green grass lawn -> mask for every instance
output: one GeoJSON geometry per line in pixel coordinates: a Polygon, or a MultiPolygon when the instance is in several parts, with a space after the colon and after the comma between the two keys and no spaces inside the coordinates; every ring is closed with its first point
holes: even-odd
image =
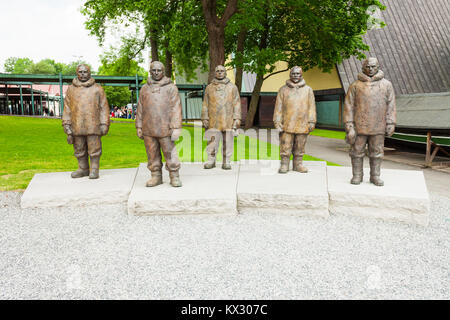
{"type": "Polygon", "coordinates": [[[311,132],[311,135],[329,138],[345,140],[345,132],[343,131],[339,131],[320,129],[316,129],[311,132]]]}
{"type": "MultiPolygon", "coordinates": [[[[0,116],[0,191],[25,189],[35,173],[62,171],[74,171],[77,167],[77,162],[73,154],[73,147],[66,142],[66,136],[63,131],[60,119],[30,118],[24,117],[0,116]]],[[[136,167],[143,162],[148,162],[143,141],[137,138],[134,125],[122,123],[112,123],[108,135],[102,138],[103,152],[100,164],[102,169],[125,168],[136,167]]],[[[203,128],[189,126],[184,128],[183,135],[177,143],[177,147],[181,161],[194,162],[206,160],[206,141],[202,139],[203,135],[203,128]]],[[[279,147],[274,145],[241,135],[235,139],[235,151],[233,155],[234,161],[245,159],[279,159],[279,147]]],[[[304,160],[321,160],[316,158],[305,155],[304,160]]],[[[220,152],[216,160],[221,161],[220,152]]],[[[335,165],[333,162],[328,165],[335,165]]]]}

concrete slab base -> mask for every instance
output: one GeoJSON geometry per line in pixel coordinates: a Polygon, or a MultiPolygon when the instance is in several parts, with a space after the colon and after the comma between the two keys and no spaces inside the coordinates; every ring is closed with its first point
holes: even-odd
{"type": "Polygon", "coordinates": [[[423,173],[422,171],[383,169],[381,171],[381,179],[384,180],[384,187],[377,187],[369,182],[370,174],[368,168],[364,169],[364,181],[359,185],[353,185],[349,183],[352,177],[352,171],[351,167],[327,167],[328,181],[328,189],[330,200],[330,213],[335,214],[353,215],[365,217],[373,217],[382,219],[399,221],[427,226],[429,221],[430,201],[423,173]]]}
{"type": "Polygon", "coordinates": [[[212,169],[203,169],[203,163],[181,163],[180,178],[182,182],[182,187],[176,188],[171,186],[168,171],[163,168],[163,184],[155,187],[146,187],[146,182],[151,176],[146,163],[142,163],[139,167],[135,182],[128,200],[128,213],[136,215],[211,214],[236,214],[236,191],[239,167],[239,163],[232,163],[232,170],[223,170],[220,165],[212,169]]]}
{"type": "Polygon", "coordinates": [[[183,184],[181,188],[172,188],[167,170],[163,170],[163,184],[152,188],[144,186],[151,175],[146,163],[140,164],[139,168],[100,170],[100,179],[91,180],[86,177],[72,180],[69,172],[63,172],[36,174],[23,195],[21,201],[21,208],[70,207],[94,206],[103,203],[114,204],[126,202],[129,214],[140,215],[225,214],[280,214],[327,217],[331,214],[353,215],[378,218],[428,226],[430,210],[430,199],[422,171],[382,169],[381,176],[385,183],[382,188],[369,183],[369,169],[365,168],[363,184],[357,185],[350,184],[352,173],[351,167],[327,167],[325,162],[313,161],[305,161],[304,165],[310,170],[307,174],[290,171],[286,174],[278,174],[279,160],[244,160],[232,164],[232,170],[222,170],[220,164],[215,168],[207,170],[203,169],[203,163],[182,163],[180,177],[183,184]]]}
{"type": "Polygon", "coordinates": [[[292,215],[329,217],[328,204],[327,182],[326,169],[326,162],[312,161],[305,161],[304,164],[308,169],[309,173],[303,173],[295,172],[290,170],[287,174],[279,174],[278,170],[281,162],[277,160],[263,160],[259,161],[243,160],[241,163],[237,192],[237,201],[238,211],[243,214],[262,213],[285,214],[292,215]]]}
{"type": "Polygon", "coordinates": [[[100,179],[90,179],[86,177],[75,179],[71,178],[71,172],[62,172],[35,174],[23,195],[21,199],[21,208],[28,208],[63,207],[79,207],[106,203],[111,204],[126,203],[134,181],[137,170],[136,168],[129,169],[114,169],[100,170],[100,179]]]}

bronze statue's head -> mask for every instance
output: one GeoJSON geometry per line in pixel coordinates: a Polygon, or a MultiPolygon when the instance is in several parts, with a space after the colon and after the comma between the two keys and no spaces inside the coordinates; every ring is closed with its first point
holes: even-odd
{"type": "Polygon", "coordinates": [[[372,77],[378,73],[379,69],[379,63],[377,59],[372,57],[363,61],[362,65],[362,69],[363,73],[370,77],[372,77]]]}
{"type": "Polygon", "coordinates": [[[218,65],[215,69],[215,78],[219,80],[221,80],[225,78],[226,76],[226,70],[224,66],[220,65],[218,65]]]}
{"type": "Polygon", "coordinates": [[[297,83],[301,81],[302,80],[302,76],[303,72],[301,67],[297,66],[295,66],[291,69],[290,74],[290,80],[295,83],[297,83]]]}
{"type": "Polygon", "coordinates": [[[161,62],[157,61],[153,61],[150,65],[150,73],[153,80],[158,81],[162,79],[164,77],[165,69],[164,65],[161,62]]]}
{"type": "Polygon", "coordinates": [[[76,71],[79,81],[84,82],[88,81],[91,77],[91,71],[89,66],[85,64],[80,64],[79,66],[78,64],[76,71]]]}

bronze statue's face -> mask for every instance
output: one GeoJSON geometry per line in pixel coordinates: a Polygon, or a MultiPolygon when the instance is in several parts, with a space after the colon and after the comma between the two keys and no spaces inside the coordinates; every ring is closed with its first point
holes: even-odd
{"type": "Polygon", "coordinates": [[[163,66],[161,63],[152,63],[150,67],[150,71],[152,79],[156,81],[158,81],[162,79],[164,75],[164,71],[163,66]]]}
{"type": "Polygon", "coordinates": [[[367,76],[372,77],[378,73],[379,69],[378,61],[376,59],[372,58],[370,58],[363,66],[363,71],[367,76]]]}
{"type": "Polygon", "coordinates": [[[90,70],[87,66],[83,65],[82,65],[77,68],[77,75],[78,79],[82,82],[86,82],[87,81],[91,78],[91,74],[90,70]]]}
{"type": "Polygon", "coordinates": [[[301,81],[302,79],[302,69],[299,67],[295,67],[291,70],[290,75],[290,80],[295,83],[297,83],[301,81]]]}
{"type": "Polygon", "coordinates": [[[216,79],[221,80],[225,78],[226,76],[226,72],[225,67],[221,66],[217,66],[215,70],[215,75],[216,79]]]}

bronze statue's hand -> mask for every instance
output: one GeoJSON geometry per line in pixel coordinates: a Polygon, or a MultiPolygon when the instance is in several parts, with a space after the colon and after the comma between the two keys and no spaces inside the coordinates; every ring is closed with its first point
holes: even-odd
{"type": "Polygon", "coordinates": [[[63,126],[64,132],[68,135],[72,135],[73,133],[70,126],[69,125],[65,125],[63,126]]]}
{"type": "Polygon", "coordinates": [[[142,133],[142,128],[137,128],[137,135],[139,139],[144,139],[143,132],[142,133]]]}
{"type": "Polygon", "coordinates": [[[348,131],[354,130],[354,124],[351,122],[349,122],[345,124],[345,132],[348,133],[350,132],[348,131]]]}
{"type": "Polygon", "coordinates": [[[206,129],[210,128],[209,127],[209,120],[202,120],[203,127],[206,129]]]}
{"type": "Polygon", "coordinates": [[[274,124],[275,128],[279,133],[283,132],[282,125],[280,122],[275,122],[274,124]]]}
{"type": "Polygon", "coordinates": [[[309,132],[312,132],[315,128],[315,123],[310,122],[308,125],[309,132]]]}
{"type": "Polygon", "coordinates": [[[239,129],[241,124],[241,121],[239,119],[235,119],[233,122],[233,129],[239,129]]]}
{"type": "Polygon", "coordinates": [[[174,141],[178,140],[182,132],[182,129],[180,128],[176,128],[178,129],[173,129],[171,136],[171,140],[174,141]]]}
{"type": "Polygon", "coordinates": [[[393,124],[387,124],[386,129],[386,136],[390,137],[391,136],[394,134],[395,129],[395,125],[393,124]]]}
{"type": "Polygon", "coordinates": [[[352,127],[348,129],[350,130],[348,131],[346,130],[347,132],[345,141],[351,145],[353,145],[355,143],[356,139],[356,132],[354,128],[352,127]]]}
{"type": "Polygon", "coordinates": [[[105,124],[100,124],[100,132],[102,136],[106,135],[108,133],[109,129],[109,127],[105,124]]]}

